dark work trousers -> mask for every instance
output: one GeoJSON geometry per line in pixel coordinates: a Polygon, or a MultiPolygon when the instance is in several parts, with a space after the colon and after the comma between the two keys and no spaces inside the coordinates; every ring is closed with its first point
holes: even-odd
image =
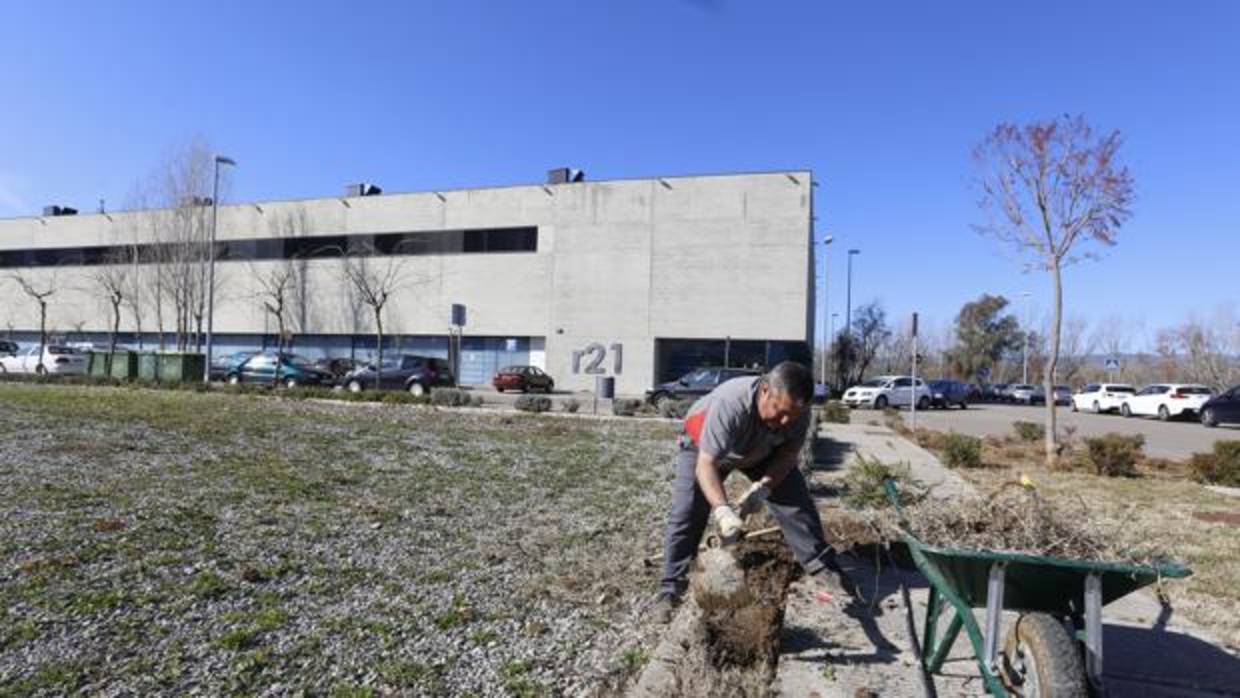
{"type": "MultiPolygon", "coordinates": [[[[666,531],[664,555],[664,572],[659,589],[660,593],[681,594],[685,589],[689,567],[697,551],[710,518],[711,508],[696,480],[695,469],[698,452],[697,448],[681,448],[676,457],[672,505],[666,531]]],[[[820,518],[800,470],[794,469],[768,495],[767,506],[782,530],[786,541],[806,573],[812,576],[826,568],[836,569],[834,550],[826,544],[820,518]]],[[[760,480],[768,466],[767,461],[742,471],[752,481],[760,480]]],[[[721,480],[727,476],[721,471],[721,480]]]]}

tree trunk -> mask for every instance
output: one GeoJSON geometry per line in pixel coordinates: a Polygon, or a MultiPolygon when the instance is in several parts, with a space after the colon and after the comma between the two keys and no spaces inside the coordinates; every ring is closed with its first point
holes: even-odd
{"type": "Polygon", "coordinates": [[[43,299],[39,299],[40,307],[40,346],[36,368],[36,372],[40,369],[47,370],[43,362],[47,344],[46,333],[46,319],[47,303],[43,299]]]}
{"type": "Polygon", "coordinates": [[[111,376],[113,360],[116,348],[117,336],[119,331],[120,317],[120,301],[113,301],[113,320],[109,340],[109,350],[106,364],[108,376],[111,376]]]}
{"type": "Polygon", "coordinates": [[[381,387],[382,360],[383,356],[382,342],[383,336],[383,330],[381,318],[381,306],[376,306],[374,310],[375,314],[377,347],[375,371],[375,389],[380,391],[381,387]]]}
{"type": "Polygon", "coordinates": [[[1056,430],[1056,403],[1054,393],[1055,378],[1059,356],[1062,315],[1062,278],[1060,264],[1057,259],[1052,266],[1055,295],[1054,318],[1051,337],[1049,358],[1045,367],[1044,384],[1046,411],[1046,435],[1045,439],[1046,461],[1048,468],[1055,468],[1058,454],[1056,430]]]}

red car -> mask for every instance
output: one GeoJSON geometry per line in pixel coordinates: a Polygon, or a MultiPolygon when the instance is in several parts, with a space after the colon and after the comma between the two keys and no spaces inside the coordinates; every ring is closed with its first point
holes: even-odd
{"type": "Polygon", "coordinates": [[[548,393],[552,392],[554,388],[554,382],[552,378],[537,367],[531,366],[511,366],[500,369],[491,381],[498,393],[507,390],[519,390],[523,392],[538,390],[548,393]]]}

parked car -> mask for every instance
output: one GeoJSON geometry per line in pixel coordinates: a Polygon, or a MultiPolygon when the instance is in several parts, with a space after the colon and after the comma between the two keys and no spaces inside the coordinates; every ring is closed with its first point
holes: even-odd
{"type": "Polygon", "coordinates": [[[554,386],[554,379],[536,366],[521,365],[523,366],[510,366],[502,368],[496,373],[492,380],[492,384],[497,391],[502,393],[507,390],[518,390],[522,392],[537,390],[547,393],[553,392],[554,386]]]}
{"type": "Polygon", "coordinates": [[[1045,401],[1044,390],[1031,384],[1023,383],[1021,384],[1014,384],[1006,391],[1007,401],[1023,404],[1030,405],[1045,401]]]}
{"type": "Polygon", "coordinates": [[[384,359],[378,372],[373,363],[362,366],[351,371],[340,379],[340,384],[353,393],[375,389],[376,373],[378,373],[380,389],[393,390],[405,390],[414,395],[428,395],[435,387],[450,387],[456,383],[446,359],[408,354],[384,359]]]}
{"type": "Polygon", "coordinates": [[[1072,401],[1073,411],[1087,410],[1094,413],[1111,412],[1119,409],[1124,400],[1136,392],[1132,385],[1113,383],[1095,383],[1087,385],[1073,396],[1072,401]]]}
{"type": "Polygon", "coordinates": [[[314,362],[315,367],[322,371],[329,373],[336,377],[337,379],[341,378],[350,372],[365,365],[364,362],[345,357],[328,357],[319,359],[314,362]]]}
{"type": "Polygon", "coordinates": [[[40,362],[40,347],[33,346],[15,353],[0,356],[0,372],[28,374],[73,375],[84,375],[88,368],[88,356],[70,347],[59,345],[46,345],[40,362]]]}
{"type": "Polygon", "coordinates": [[[999,383],[986,385],[983,393],[984,399],[993,402],[1001,402],[1006,401],[1007,397],[1008,384],[999,383]]]}
{"type": "Polygon", "coordinates": [[[1184,415],[1196,415],[1212,395],[1211,389],[1203,385],[1191,384],[1176,384],[1166,383],[1147,386],[1124,400],[1121,405],[1121,414],[1126,417],[1139,416],[1157,416],[1162,422],[1184,415]]]}
{"type": "Polygon", "coordinates": [[[12,356],[18,354],[20,350],[19,345],[15,342],[4,340],[0,340],[0,356],[12,356]]]}
{"type": "Polygon", "coordinates": [[[1054,388],[1054,398],[1057,405],[1067,405],[1071,404],[1073,396],[1073,392],[1070,386],[1066,385],[1056,385],[1054,388]]]}
{"type": "Polygon", "coordinates": [[[1240,384],[1210,399],[1201,406],[1201,423],[1207,427],[1214,427],[1225,423],[1240,424],[1240,384]]]}
{"type": "Polygon", "coordinates": [[[967,395],[967,400],[971,402],[979,402],[983,400],[983,386],[973,383],[966,383],[967,395]]]}
{"type": "Polygon", "coordinates": [[[330,385],[334,384],[334,377],[330,374],[315,368],[309,360],[303,357],[291,354],[282,354],[278,356],[273,352],[266,352],[251,355],[226,372],[228,384],[278,384],[288,388],[303,386],[330,385]]]}
{"type": "Polygon", "coordinates": [[[970,398],[970,392],[969,385],[951,380],[938,380],[929,382],[931,394],[931,403],[933,407],[945,409],[957,404],[961,409],[965,409],[970,398]]]}
{"type": "Polygon", "coordinates": [[[213,357],[209,371],[209,379],[215,381],[222,381],[227,379],[229,375],[244,361],[257,353],[252,351],[240,351],[213,357]]]}
{"type": "Polygon", "coordinates": [[[761,371],[739,368],[701,367],[689,372],[676,380],[660,384],[646,393],[646,401],[654,405],[666,399],[695,399],[710,392],[719,385],[734,378],[761,375],[761,371]]]}
{"type": "Polygon", "coordinates": [[[915,401],[918,409],[926,409],[930,407],[932,396],[929,387],[920,379],[915,379],[905,376],[879,376],[846,390],[842,401],[850,407],[872,407],[876,409],[883,409],[889,407],[909,406],[915,401]]]}

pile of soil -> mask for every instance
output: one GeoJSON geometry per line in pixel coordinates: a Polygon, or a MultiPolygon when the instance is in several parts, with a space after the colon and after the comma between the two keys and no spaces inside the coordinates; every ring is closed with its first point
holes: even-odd
{"type": "Polygon", "coordinates": [[[720,606],[707,609],[700,607],[690,593],[677,621],[668,630],[670,642],[662,642],[630,696],[645,698],[671,698],[675,696],[712,696],[750,698],[773,696],[771,686],[777,662],[787,589],[799,570],[782,539],[743,540],[733,552],[743,572],[751,603],[737,607],[720,606]]]}

